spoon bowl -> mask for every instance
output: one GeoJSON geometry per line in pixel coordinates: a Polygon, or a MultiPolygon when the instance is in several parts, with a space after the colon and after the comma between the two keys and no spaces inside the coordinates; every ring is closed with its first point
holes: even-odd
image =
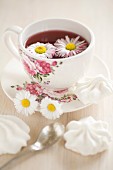
{"type": "Polygon", "coordinates": [[[37,140],[34,144],[30,146],[31,150],[38,151],[36,150],[41,150],[46,148],[49,147],[54,144],[63,136],[64,132],[64,125],[63,125],[60,123],[53,123],[55,124],[51,124],[43,128],[39,135],[37,140]]]}

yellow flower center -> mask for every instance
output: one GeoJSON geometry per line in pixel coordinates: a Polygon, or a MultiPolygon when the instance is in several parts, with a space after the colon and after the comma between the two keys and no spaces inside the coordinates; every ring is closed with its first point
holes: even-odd
{"type": "Polygon", "coordinates": [[[54,112],[56,110],[56,106],[55,108],[54,104],[48,104],[48,106],[47,107],[50,112],[54,112]]]}
{"type": "Polygon", "coordinates": [[[76,49],[76,45],[73,43],[68,43],[65,48],[67,48],[65,49],[72,51],[70,50],[75,50],[76,49]]]}
{"type": "Polygon", "coordinates": [[[26,108],[30,106],[30,101],[28,99],[25,99],[21,100],[21,102],[22,106],[26,108]]]}
{"type": "Polygon", "coordinates": [[[35,52],[41,54],[45,53],[47,49],[45,49],[47,48],[43,46],[39,46],[35,48],[35,52]]]}

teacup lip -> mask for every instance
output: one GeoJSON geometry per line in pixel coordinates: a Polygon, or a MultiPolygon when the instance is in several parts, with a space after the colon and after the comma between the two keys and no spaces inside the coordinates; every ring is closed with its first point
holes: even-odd
{"type": "Polygon", "coordinates": [[[94,47],[95,43],[95,39],[94,34],[90,28],[84,24],[78,21],[79,20],[74,20],[66,18],[50,18],[46,19],[40,20],[33,22],[25,27],[22,31],[19,36],[19,46],[22,51],[28,56],[35,59],[39,60],[54,61],[60,61],[69,60],[80,57],[84,56],[90,49],[94,47]],[[57,58],[53,59],[45,58],[41,58],[37,56],[37,57],[29,52],[24,46],[22,42],[22,36],[23,32],[25,32],[28,28],[34,24],[38,23],[39,22],[49,21],[52,20],[50,21],[55,20],[53,21],[58,20],[62,20],[75,22],[77,23],[88,30],[90,34],[91,38],[91,42],[90,42],[88,47],[83,51],[80,53],[70,57],[64,58],[57,58]]]}

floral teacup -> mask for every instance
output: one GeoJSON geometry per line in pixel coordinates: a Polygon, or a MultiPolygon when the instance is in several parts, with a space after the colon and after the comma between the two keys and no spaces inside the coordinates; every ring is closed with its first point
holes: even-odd
{"type": "Polygon", "coordinates": [[[44,88],[55,91],[60,90],[66,89],[74,85],[80,79],[84,77],[88,70],[93,58],[93,54],[95,41],[94,40],[94,36],[92,32],[89,28],[82,24],[76,21],[65,19],[47,19],[41,21],[35,22],[29,25],[23,29],[17,26],[13,26],[7,29],[4,37],[5,39],[6,44],[11,52],[19,59],[20,59],[22,64],[23,64],[25,70],[32,80],[33,81],[37,82],[44,88]],[[89,44],[89,46],[82,52],[78,54],[71,57],[65,58],[51,59],[38,57],[28,51],[25,47],[25,43],[28,38],[33,35],[39,32],[47,31],[48,30],[64,30],[73,32],[78,34],[82,36],[86,39],[89,44]],[[18,34],[18,48],[17,50],[10,36],[12,31],[18,34]]]}

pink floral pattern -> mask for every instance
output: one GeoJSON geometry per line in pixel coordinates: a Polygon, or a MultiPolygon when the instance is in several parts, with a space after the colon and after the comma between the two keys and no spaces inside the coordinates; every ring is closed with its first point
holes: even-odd
{"type": "Polygon", "coordinates": [[[31,76],[37,79],[38,79],[39,82],[45,81],[43,80],[51,74],[54,74],[55,73],[55,69],[53,68],[57,67],[55,68],[59,67],[60,64],[61,66],[62,62],[59,62],[59,65],[57,61],[53,61],[50,63],[46,61],[42,60],[39,60],[33,59],[27,56],[24,56],[22,60],[24,67],[27,73],[31,76]]]}
{"type": "Polygon", "coordinates": [[[77,96],[73,94],[68,94],[68,89],[61,90],[57,91],[49,91],[44,88],[42,88],[39,84],[35,82],[30,82],[32,83],[25,82],[22,86],[18,85],[14,86],[10,86],[13,88],[16,88],[17,91],[21,90],[25,90],[30,92],[30,94],[38,96],[37,97],[37,101],[40,102],[41,102],[42,99],[46,97],[48,97],[54,100],[56,100],[60,102],[67,102],[67,103],[77,99],[77,96]]]}
{"type": "Polygon", "coordinates": [[[41,74],[46,75],[52,72],[52,67],[51,69],[50,63],[48,63],[45,61],[35,60],[35,63],[34,61],[36,68],[36,70],[41,74]]]}
{"type": "Polygon", "coordinates": [[[36,71],[31,68],[30,68],[29,64],[26,63],[26,61],[23,61],[24,66],[26,71],[31,75],[34,76],[36,75],[36,71]]]}

